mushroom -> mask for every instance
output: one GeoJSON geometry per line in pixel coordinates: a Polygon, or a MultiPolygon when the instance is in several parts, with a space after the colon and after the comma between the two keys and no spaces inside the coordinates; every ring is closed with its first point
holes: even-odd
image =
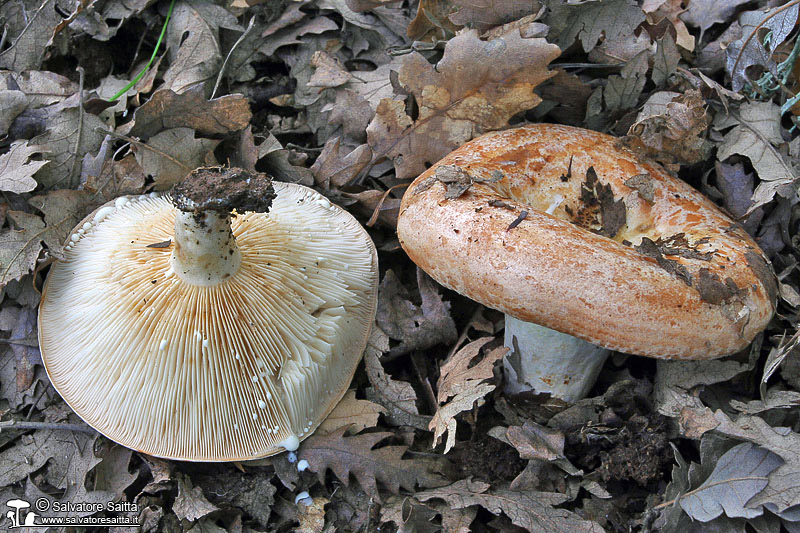
{"type": "Polygon", "coordinates": [[[11,507],[14,511],[7,511],[7,517],[11,523],[11,528],[23,527],[21,526],[25,525],[20,521],[20,510],[28,508],[32,505],[30,503],[24,500],[18,499],[11,499],[6,502],[6,506],[11,507]]]}
{"type": "Polygon", "coordinates": [[[519,350],[504,360],[509,391],[532,390],[574,402],[590,390],[609,349],[664,359],[709,359],[731,354],[748,345],[767,324],[774,312],[776,281],[769,262],[748,234],[702,195],[649,160],[643,159],[609,135],[567,126],[537,124],[484,135],[454,151],[418,177],[403,196],[398,222],[398,240],[411,259],[442,285],[506,314],[505,345],[519,350]]]}
{"type": "Polygon", "coordinates": [[[64,251],[65,259],[53,263],[46,281],[39,310],[39,338],[43,361],[51,381],[68,405],[91,426],[116,442],[154,456],[193,461],[225,461],[254,459],[293,449],[319,425],[346,391],[365,347],[377,307],[377,252],[367,233],[351,215],[311,189],[295,184],[273,182],[266,176],[237,169],[204,168],[193,172],[169,194],[121,197],[97,209],[76,227],[64,251]]]}

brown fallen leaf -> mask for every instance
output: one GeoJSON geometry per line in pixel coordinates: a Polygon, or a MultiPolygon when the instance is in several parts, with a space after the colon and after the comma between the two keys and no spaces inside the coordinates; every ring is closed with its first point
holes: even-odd
{"type": "Polygon", "coordinates": [[[492,27],[514,21],[538,12],[541,8],[541,3],[537,0],[452,0],[456,10],[449,18],[456,25],[476,28],[482,32],[492,27]]]}
{"type": "Polygon", "coordinates": [[[438,291],[438,285],[420,269],[417,269],[417,280],[421,301],[421,307],[411,302],[406,288],[392,270],[387,271],[379,287],[378,308],[375,321],[389,337],[401,341],[398,345],[390,349],[389,354],[396,355],[428,348],[440,343],[447,344],[455,341],[457,336],[454,322],[450,315],[450,304],[443,301],[438,291]]]}
{"type": "Polygon", "coordinates": [[[219,509],[215,505],[211,504],[204,495],[201,487],[194,487],[189,477],[179,473],[176,478],[178,489],[178,494],[173,506],[173,510],[180,519],[185,519],[193,522],[219,509]]]}
{"type": "Polygon", "coordinates": [[[416,17],[412,20],[407,29],[407,34],[410,39],[415,40],[425,40],[448,39],[455,33],[458,28],[448,17],[453,10],[453,4],[448,0],[420,0],[417,9],[416,17]]]}
{"type": "Polygon", "coordinates": [[[649,23],[654,26],[658,25],[663,21],[667,21],[674,28],[676,35],[676,44],[689,52],[693,52],[695,47],[695,40],[694,36],[690,34],[686,26],[680,16],[685,10],[683,6],[684,0],[645,0],[644,4],[642,8],[646,15],[649,23]]]}
{"type": "Polygon", "coordinates": [[[28,273],[34,268],[41,249],[41,240],[45,225],[40,217],[24,212],[11,210],[7,214],[8,219],[13,223],[11,227],[0,232],[0,288],[11,280],[16,280],[28,273]]]}
{"type": "Polygon", "coordinates": [[[605,530],[596,522],[584,520],[577,514],[567,510],[553,507],[568,500],[568,496],[557,493],[533,491],[514,491],[506,489],[497,489],[490,491],[490,484],[465,478],[448,486],[416,493],[415,498],[424,501],[436,498],[442,499],[456,509],[478,505],[496,515],[502,513],[509,517],[515,526],[521,527],[532,533],[601,533],[605,530]]]}
{"type": "Polygon", "coordinates": [[[366,372],[372,387],[367,388],[367,397],[386,408],[386,420],[393,426],[408,426],[427,431],[431,417],[419,414],[416,404],[417,398],[416,393],[410,383],[392,379],[384,370],[380,363],[378,356],[389,350],[389,339],[377,325],[373,329],[364,356],[366,372]]]}
{"type": "Polygon", "coordinates": [[[155,190],[162,191],[167,190],[193,170],[201,166],[210,166],[217,163],[213,152],[220,141],[196,137],[193,129],[181,127],[163,131],[150,138],[146,145],[133,144],[132,149],[144,173],[153,177],[156,183],[155,190]]]}
{"type": "Polygon", "coordinates": [[[87,191],[81,191],[65,189],[59,189],[35,196],[28,203],[44,214],[44,219],[47,226],[46,231],[41,234],[41,238],[47,246],[53,257],[62,258],[62,247],[65,243],[72,230],[96,205],[96,201],[91,193],[87,191]]]}
{"type": "Polygon", "coordinates": [[[646,20],[642,9],[634,2],[630,0],[607,0],[603,2],[589,2],[578,4],[569,3],[560,0],[549,6],[549,15],[544,21],[551,25],[551,36],[555,36],[561,49],[567,50],[578,38],[581,42],[584,52],[590,52],[603,37],[605,41],[614,41],[633,33],[640,24],[646,20]]]}
{"type": "Polygon", "coordinates": [[[396,100],[383,99],[378,106],[376,116],[367,128],[368,142],[378,157],[388,157],[394,160],[397,177],[403,179],[417,176],[425,170],[426,165],[434,163],[458,146],[485,131],[503,127],[514,114],[537,106],[541,100],[532,90],[555,73],[547,70],[547,65],[560,54],[559,48],[539,38],[525,39],[513,31],[500,38],[489,41],[480,41],[476,30],[461,32],[447,43],[443,58],[434,66],[423,56],[415,52],[404,57],[398,75],[399,83],[414,96],[420,112],[415,121],[406,113],[404,103],[396,100]]]}
{"type": "Polygon", "coordinates": [[[293,531],[299,533],[323,533],[325,524],[325,507],[331,501],[323,497],[313,497],[310,504],[300,503],[298,507],[298,513],[299,527],[293,531]]]}
{"type": "Polygon", "coordinates": [[[341,144],[342,137],[334,137],[326,142],[321,153],[310,169],[314,176],[316,184],[326,190],[333,188],[339,189],[353,181],[372,159],[372,152],[368,145],[363,144],[348,152],[341,144]]]}
{"type": "Polygon", "coordinates": [[[152,97],[134,112],[133,120],[119,128],[119,133],[146,140],[162,131],[174,128],[183,127],[195,129],[200,136],[223,135],[244,129],[249,123],[252,116],[247,98],[240,94],[227,95],[208,101],[199,88],[179,94],[169,89],[162,89],[155,92],[152,97]]]}
{"type": "Polygon", "coordinates": [[[633,149],[669,167],[677,164],[684,165],[692,165],[708,159],[712,146],[706,138],[706,133],[710,123],[705,107],[705,101],[699,91],[691,90],[683,94],[664,91],[653,94],[644,105],[636,121],[630,128],[624,142],[633,149]]]}
{"type": "Polygon", "coordinates": [[[12,192],[18,194],[34,190],[38,184],[32,176],[41,168],[50,162],[46,160],[36,161],[29,160],[32,156],[43,151],[42,147],[30,145],[25,141],[16,141],[11,144],[8,152],[0,155],[0,190],[12,192]]]}
{"type": "Polygon", "coordinates": [[[379,418],[380,414],[387,412],[386,408],[380,405],[370,401],[357,399],[355,390],[352,389],[347,391],[342,399],[328,416],[317,429],[318,432],[329,433],[346,426],[351,433],[358,433],[367,428],[375,427],[379,418]]]}
{"type": "Polygon", "coordinates": [[[444,453],[449,452],[455,444],[456,430],[457,425],[455,418],[461,412],[471,410],[475,402],[481,399],[497,387],[493,384],[484,383],[493,377],[493,367],[509,350],[505,347],[500,347],[484,355],[480,362],[470,366],[479,355],[483,346],[495,339],[492,337],[484,337],[468,344],[458,351],[440,367],[440,376],[437,384],[438,390],[437,399],[440,404],[428,428],[434,431],[434,447],[438,445],[442,436],[447,432],[447,437],[444,453]]]}
{"type": "Polygon", "coordinates": [[[350,473],[356,478],[364,491],[373,498],[380,499],[376,482],[380,482],[393,493],[398,494],[401,487],[412,492],[416,486],[425,487],[434,487],[442,485],[442,478],[424,468],[425,463],[401,458],[408,446],[396,445],[374,448],[379,442],[395,435],[390,432],[384,432],[361,434],[348,437],[343,436],[347,428],[340,428],[332,433],[324,435],[316,433],[303,442],[298,454],[299,458],[307,460],[311,471],[316,472],[320,480],[324,483],[325,473],[329,468],[344,485],[349,485],[350,473]]]}
{"type": "Polygon", "coordinates": [[[317,87],[328,88],[340,86],[348,82],[353,76],[346,69],[339,60],[326,52],[321,50],[316,50],[312,56],[310,63],[315,69],[314,73],[305,85],[312,87],[317,87]]]}
{"type": "Polygon", "coordinates": [[[684,12],[680,14],[680,19],[690,26],[700,28],[700,34],[699,41],[702,42],[705,33],[713,24],[731,22],[731,18],[735,15],[738,6],[742,4],[748,3],[749,0],[692,0],[688,3],[688,7],[684,12]]]}
{"type": "Polygon", "coordinates": [[[242,31],[235,16],[222,7],[211,3],[189,2],[180,2],[175,5],[170,23],[167,27],[166,45],[170,51],[170,64],[163,76],[163,88],[182,93],[194,87],[205,87],[213,85],[223,59],[219,37],[220,28],[242,31]]]}

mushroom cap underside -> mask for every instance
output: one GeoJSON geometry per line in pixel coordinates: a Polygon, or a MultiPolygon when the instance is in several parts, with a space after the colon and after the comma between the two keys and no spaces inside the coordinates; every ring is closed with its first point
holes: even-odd
{"type": "Polygon", "coordinates": [[[743,348],[766,326],[774,311],[775,279],[768,261],[748,234],[702,195],[655,164],[636,155],[611,136],[574,127],[539,124],[484,135],[454,151],[417,178],[404,195],[398,221],[399,241],[410,258],[441,284],[499,311],[623,352],[664,358],[701,359],[723,356],[743,348]],[[452,190],[470,185],[459,197],[452,190]]]}
{"type": "Polygon", "coordinates": [[[270,212],[235,214],[231,226],[243,260],[236,274],[215,286],[203,287],[186,283],[169,268],[176,211],[167,194],[123,197],[100,208],[77,226],[62,260],[54,263],[46,281],[39,312],[39,338],[43,360],[52,383],[72,409],[94,428],[118,443],[154,456],[195,461],[223,461],[252,459],[276,454],[312,433],[345,393],[365,347],[376,310],[378,273],[376,251],[369,236],[354,218],[321,195],[303,186],[274,182],[277,197],[270,212]]]}

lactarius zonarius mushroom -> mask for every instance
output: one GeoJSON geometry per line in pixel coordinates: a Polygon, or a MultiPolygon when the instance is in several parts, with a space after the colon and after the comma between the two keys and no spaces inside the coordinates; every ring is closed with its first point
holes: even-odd
{"type": "Polygon", "coordinates": [[[211,168],[194,171],[169,194],[122,197],[98,209],[77,226],[65,249],[65,259],[54,263],[46,281],[39,312],[39,339],[44,363],[54,386],[74,411],[101,433],[126,446],[159,457],[197,461],[225,461],[258,458],[293,449],[319,425],[346,391],[367,341],[376,310],[378,272],[376,250],[366,232],[352,216],[317,193],[300,185],[274,182],[265,176],[236,169],[211,168]]]}
{"type": "Polygon", "coordinates": [[[506,315],[506,345],[519,351],[505,361],[509,391],[534,390],[572,401],[583,397],[591,387],[605,359],[605,349],[660,358],[694,360],[720,357],[743,349],[766,326],[774,311],[777,285],[768,260],[747,233],[698,192],[651,161],[640,158],[609,135],[571,127],[541,124],[487,134],[457,149],[417,178],[404,195],[397,224],[400,242],[410,258],[441,284],[506,315]]]}

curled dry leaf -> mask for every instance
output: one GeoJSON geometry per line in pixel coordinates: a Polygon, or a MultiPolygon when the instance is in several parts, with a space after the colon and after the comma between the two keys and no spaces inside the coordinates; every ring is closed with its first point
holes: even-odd
{"type": "Polygon", "coordinates": [[[351,389],[345,395],[328,416],[317,429],[318,432],[329,433],[342,427],[347,426],[352,433],[358,433],[367,428],[374,427],[377,423],[380,414],[388,412],[385,407],[367,400],[361,400],[356,398],[356,391],[351,389]]]}
{"type": "Polygon", "coordinates": [[[326,142],[322,152],[310,169],[314,176],[316,184],[326,190],[333,188],[338,189],[348,184],[355,179],[359,172],[365,168],[372,158],[372,153],[368,145],[363,144],[348,152],[341,144],[342,137],[335,137],[326,142]]]}
{"type": "Polygon", "coordinates": [[[455,418],[461,412],[471,410],[475,402],[496,388],[494,384],[484,383],[493,377],[493,367],[509,350],[505,347],[499,347],[485,355],[476,365],[469,366],[479,355],[482,347],[494,339],[489,336],[469,343],[456,353],[441,366],[437,398],[440,404],[429,426],[434,432],[433,446],[438,445],[443,434],[447,431],[447,437],[444,453],[449,452],[455,444],[456,429],[457,425],[455,418]]]}
{"type": "Polygon", "coordinates": [[[447,43],[443,57],[435,67],[417,52],[404,56],[398,75],[399,83],[414,95],[420,111],[415,121],[406,112],[404,103],[384,98],[378,106],[376,116],[367,128],[368,142],[378,156],[394,158],[397,177],[403,180],[421,174],[428,164],[434,163],[458,146],[482,132],[503,127],[514,114],[537,106],[542,99],[532,91],[536,86],[554,75],[546,66],[561,53],[559,48],[539,38],[523,39],[516,31],[490,41],[481,41],[476,30],[461,32],[447,43]]]}
{"type": "Polygon", "coordinates": [[[709,122],[705,107],[705,102],[699,91],[691,90],[683,94],[663,91],[654,94],[648,99],[634,124],[630,128],[625,143],[635,150],[668,166],[678,164],[691,165],[707,159],[711,150],[711,144],[705,137],[709,122]]]}
{"type": "Polygon", "coordinates": [[[222,135],[241,130],[247,127],[252,117],[247,98],[240,94],[227,95],[211,100],[206,99],[201,90],[192,90],[179,94],[169,89],[163,89],[155,92],[148,101],[135,110],[132,121],[120,128],[120,133],[146,140],[162,131],[179,127],[194,128],[199,135],[222,135]]]}

